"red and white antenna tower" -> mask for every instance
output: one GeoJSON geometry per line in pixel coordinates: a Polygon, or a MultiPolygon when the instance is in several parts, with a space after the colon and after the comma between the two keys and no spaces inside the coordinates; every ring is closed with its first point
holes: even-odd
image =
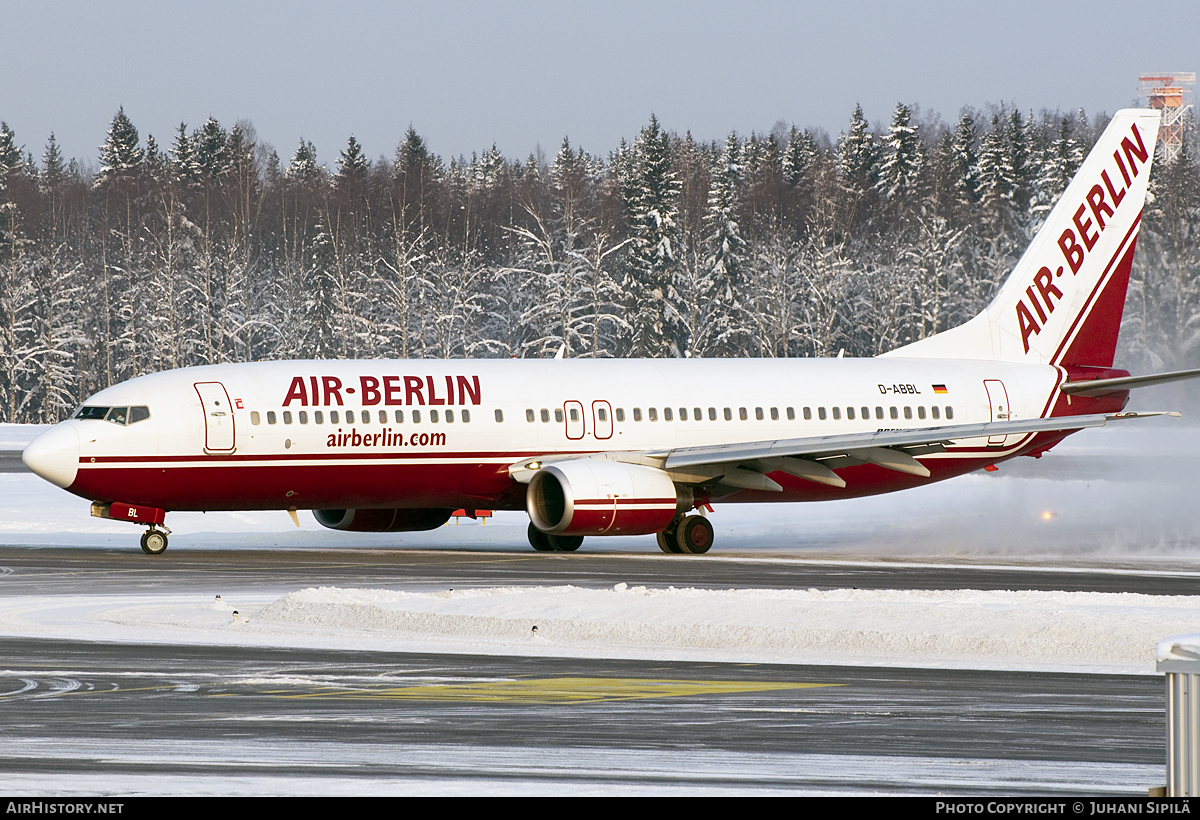
{"type": "Polygon", "coordinates": [[[1146,100],[1148,107],[1161,110],[1162,116],[1158,139],[1163,147],[1165,160],[1169,162],[1179,154],[1183,147],[1185,118],[1193,109],[1191,98],[1196,79],[1196,72],[1159,72],[1139,75],[1139,94],[1146,100]]]}

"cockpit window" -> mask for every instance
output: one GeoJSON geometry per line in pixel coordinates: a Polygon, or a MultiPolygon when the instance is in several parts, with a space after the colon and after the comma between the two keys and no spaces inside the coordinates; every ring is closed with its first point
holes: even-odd
{"type": "Polygon", "coordinates": [[[150,412],[148,406],[118,407],[97,407],[85,406],[76,414],[75,419],[94,420],[104,420],[124,426],[142,421],[150,417],[150,412]]]}

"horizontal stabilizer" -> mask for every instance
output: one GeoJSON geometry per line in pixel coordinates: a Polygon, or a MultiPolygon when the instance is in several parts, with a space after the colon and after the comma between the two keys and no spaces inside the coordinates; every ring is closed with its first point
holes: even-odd
{"type": "Polygon", "coordinates": [[[1090,396],[1098,396],[1113,392],[1157,385],[1200,377],[1200,369],[1143,376],[1136,376],[1063,383],[1058,389],[1066,395],[1090,396]]]}

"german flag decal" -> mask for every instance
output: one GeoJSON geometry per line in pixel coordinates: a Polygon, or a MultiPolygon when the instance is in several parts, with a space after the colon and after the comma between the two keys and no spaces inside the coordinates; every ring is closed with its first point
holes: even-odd
{"type": "Polygon", "coordinates": [[[944,384],[934,384],[932,386],[934,394],[947,394],[948,390],[944,384]]]}

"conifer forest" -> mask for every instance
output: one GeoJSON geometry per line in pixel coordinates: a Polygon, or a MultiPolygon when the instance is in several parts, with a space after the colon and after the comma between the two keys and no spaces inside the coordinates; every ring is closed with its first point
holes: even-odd
{"type": "MultiPolygon", "coordinates": [[[[564,140],[553,156],[504,157],[495,147],[471,157],[443,159],[410,127],[389,155],[371,161],[353,135],[328,163],[304,140],[283,159],[247,123],[182,125],[164,147],[118,110],[96,158],[65,158],[52,134],[39,151],[0,124],[0,422],[56,422],[98,389],[145,373],[194,365],[290,358],[584,357],[868,357],[956,325],[980,311],[1007,275],[1108,121],[1103,114],[1022,111],[1004,106],[968,111],[952,124],[900,104],[874,127],[857,107],[837,137],[786,126],[705,144],[650,117],[635,139],[593,155],[564,140]]],[[[1117,364],[1138,373],[1200,367],[1200,188],[1195,127],[1189,123],[1187,146],[1172,162],[1156,160],[1126,307],[1117,364]]]]}

